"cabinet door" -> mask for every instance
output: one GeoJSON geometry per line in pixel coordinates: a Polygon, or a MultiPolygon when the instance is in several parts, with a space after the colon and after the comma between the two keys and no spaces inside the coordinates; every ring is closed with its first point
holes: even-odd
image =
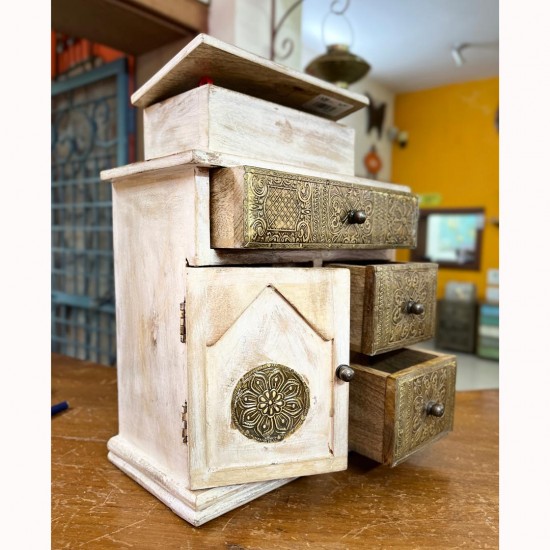
{"type": "Polygon", "coordinates": [[[186,328],[188,393],[188,437],[190,484],[193,489],[315,474],[346,469],[347,462],[348,384],[338,379],[336,373],[338,366],[349,362],[349,273],[346,269],[323,268],[187,268],[186,328]]]}

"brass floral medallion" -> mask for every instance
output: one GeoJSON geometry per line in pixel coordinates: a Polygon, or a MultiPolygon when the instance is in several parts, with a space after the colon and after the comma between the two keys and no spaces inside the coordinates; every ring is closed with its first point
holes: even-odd
{"type": "Polygon", "coordinates": [[[307,415],[310,404],[309,388],[303,377],[291,368],[278,364],[271,363],[261,365],[245,374],[238,382],[233,392],[231,404],[232,410],[232,421],[235,427],[246,437],[261,442],[274,442],[281,441],[296,431],[303,423],[307,415]]]}

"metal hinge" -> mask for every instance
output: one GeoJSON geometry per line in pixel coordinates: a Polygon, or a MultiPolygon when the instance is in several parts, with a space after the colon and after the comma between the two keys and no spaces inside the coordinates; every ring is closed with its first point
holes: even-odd
{"type": "Polygon", "coordinates": [[[188,432],[187,411],[187,403],[186,401],[182,407],[182,414],[181,412],[182,420],[182,439],[184,444],[188,444],[188,432]]]}
{"type": "Polygon", "coordinates": [[[185,315],[185,311],[186,305],[185,301],[181,303],[180,304],[180,341],[183,343],[187,342],[186,341],[186,336],[185,315]]]}

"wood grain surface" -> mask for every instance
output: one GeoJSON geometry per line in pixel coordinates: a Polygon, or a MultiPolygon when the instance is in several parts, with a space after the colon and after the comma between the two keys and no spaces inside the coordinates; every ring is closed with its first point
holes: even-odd
{"type": "Polygon", "coordinates": [[[240,155],[244,152],[251,158],[318,170],[324,170],[354,176],[354,146],[355,130],[348,126],[217,86],[207,84],[147,107],[143,112],[145,160],[149,160],[194,149],[199,149],[215,153],[240,155]]]}
{"type": "Polygon", "coordinates": [[[326,549],[403,549],[498,548],[498,391],[457,392],[454,431],[447,437],[392,470],[351,452],[347,471],[301,478],[197,528],[189,525],[107,460],[107,440],[117,432],[117,393],[115,369],[56,355],[52,355],[52,403],[68,399],[70,408],[52,418],[52,530],[51,549],[74,548],[107,549],[113,548],[218,549],[226,550],[319,548],[326,549]]]}
{"type": "Polygon", "coordinates": [[[131,97],[132,104],[142,108],[197,87],[201,78],[205,76],[211,77],[216,85],[292,108],[310,112],[331,120],[337,120],[365,107],[369,102],[367,95],[361,95],[256,55],[226,43],[206,34],[199,34],[140,88],[131,97]]]}

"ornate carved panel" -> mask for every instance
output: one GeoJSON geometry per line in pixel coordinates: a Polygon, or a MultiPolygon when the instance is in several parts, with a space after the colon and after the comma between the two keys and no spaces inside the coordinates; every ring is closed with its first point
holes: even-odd
{"type": "Polygon", "coordinates": [[[274,442],[281,441],[296,431],[303,423],[307,415],[310,404],[309,389],[304,379],[295,371],[283,365],[275,364],[264,364],[246,373],[238,382],[233,392],[231,404],[232,412],[232,421],[235,427],[246,437],[261,442],[274,442]]]}
{"type": "Polygon", "coordinates": [[[397,264],[393,265],[380,266],[376,271],[375,279],[374,324],[375,328],[374,351],[378,352],[395,349],[430,338],[434,335],[435,327],[437,264],[397,264]],[[424,312],[420,314],[410,314],[407,309],[410,302],[421,303],[424,307],[424,312]]]}
{"type": "Polygon", "coordinates": [[[404,377],[397,381],[396,396],[396,403],[395,442],[393,462],[397,462],[405,458],[418,448],[427,443],[439,435],[452,429],[454,404],[456,369],[454,359],[451,362],[437,370],[410,377],[404,377]],[[446,411],[440,418],[428,414],[428,403],[443,403],[446,411]]]}
{"type": "Polygon", "coordinates": [[[361,248],[366,249],[387,248],[412,248],[416,246],[418,211],[417,198],[412,194],[344,183],[331,180],[245,166],[244,221],[244,246],[254,248],[361,248]],[[352,211],[364,211],[367,220],[361,224],[348,223],[348,214],[352,211]]]}

